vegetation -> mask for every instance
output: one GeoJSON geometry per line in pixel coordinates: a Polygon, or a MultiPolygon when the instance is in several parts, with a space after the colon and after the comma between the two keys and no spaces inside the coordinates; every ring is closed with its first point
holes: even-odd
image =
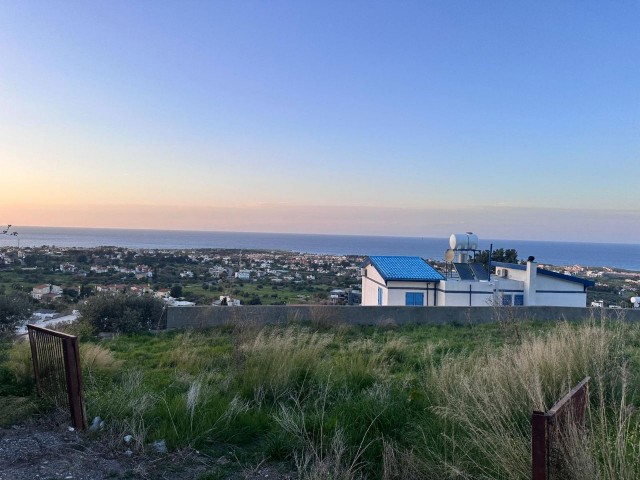
{"type": "MultiPolygon", "coordinates": [[[[547,409],[585,375],[592,376],[587,430],[570,442],[567,456],[574,478],[640,479],[639,415],[634,408],[640,400],[633,386],[638,384],[640,333],[637,326],[619,321],[593,320],[580,324],[535,323],[452,326],[407,326],[396,328],[335,327],[331,329],[300,324],[283,327],[260,327],[244,324],[210,330],[121,335],[99,343],[81,342],[88,417],[102,416],[115,440],[131,433],[138,451],[144,451],[153,440],[164,439],[172,450],[189,447],[214,455],[225,455],[244,465],[266,461],[289,462],[303,478],[491,478],[522,479],[530,477],[530,411],[547,409]]],[[[14,379],[10,394],[25,393],[29,387],[24,359],[13,347],[11,360],[6,357],[0,371],[14,379]]],[[[222,475],[234,466],[232,462],[211,475],[222,475]]]]}
{"type": "Polygon", "coordinates": [[[7,294],[0,294],[0,337],[8,333],[13,331],[18,323],[25,318],[28,318],[31,314],[33,305],[30,297],[26,294],[19,292],[14,292],[7,294]]]}
{"type": "Polygon", "coordinates": [[[149,296],[119,295],[99,295],[90,298],[82,305],[80,310],[84,322],[92,327],[95,332],[108,332],[129,333],[145,331],[160,328],[164,303],[159,299],[149,296]]]}
{"type": "MultiPolygon", "coordinates": [[[[495,262],[518,263],[518,255],[517,250],[513,249],[506,249],[500,248],[495,250],[491,254],[491,260],[495,262]]],[[[487,266],[490,252],[489,250],[483,250],[476,255],[475,260],[476,262],[481,263],[487,266]]]]}

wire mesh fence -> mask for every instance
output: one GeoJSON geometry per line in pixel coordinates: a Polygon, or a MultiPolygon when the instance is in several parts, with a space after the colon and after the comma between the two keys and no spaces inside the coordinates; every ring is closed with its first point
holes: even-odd
{"type": "Polygon", "coordinates": [[[80,365],[78,338],[75,336],[32,325],[27,325],[35,377],[38,395],[45,399],[49,400],[58,406],[69,410],[73,424],[77,428],[82,429],[86,428],[86,419],[82,388],[82,375],[80,365]]]}

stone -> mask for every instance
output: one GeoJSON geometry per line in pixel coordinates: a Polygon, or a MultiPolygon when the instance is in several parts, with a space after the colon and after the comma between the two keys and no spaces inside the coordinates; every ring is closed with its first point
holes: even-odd
{"type": "Polygon", "coordinates": [[[152,444],[153,449],[158,453],[164,454],[168,451],[165,440],[161,439],[154,442],[152,444]]]}
{"type": "Polygon", "coordinates": [[[96,416],[89,427],[90,432],[91,431],[95,431],[99,429],[101,425],[102,420],[101,419],[99,416],[96,416]]]}

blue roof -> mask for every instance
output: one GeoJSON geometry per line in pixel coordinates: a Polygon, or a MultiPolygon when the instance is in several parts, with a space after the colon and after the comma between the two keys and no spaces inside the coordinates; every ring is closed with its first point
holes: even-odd
{"type": "Polygon", "coordinates": [[[415,256],[369,256],[367,263],[373,265],[385,281],[417,281],[436,282],[446,279],[422,258],[415,256]]]}
{"type": "MultiPolygon", "coordinates": [[[[538,267],[537,273],[551,277],[558,278],[563,280],[570,281],[582,284],[586,287],[590,287],[595,285],[594,281],[585,279],[571,275],[567,275],[538,267]]],[[[507,263],[500,262],[496,262],[492,261],[490,265],[505,268],[509,268],[519,270],[526,270],[526,265],[507,263]]]]}

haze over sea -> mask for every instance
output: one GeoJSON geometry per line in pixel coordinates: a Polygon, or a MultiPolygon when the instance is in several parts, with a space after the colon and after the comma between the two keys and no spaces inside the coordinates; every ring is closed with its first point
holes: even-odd
{"type": "MultiPolygon", "coordinates": [[[[21,247],[51,245],[63,247],[83,247],[114,246],[134,248],[162,249],[215,248],[281,250],[312,253],[370,255],[416,255],[441,261],[449,245],[448,238],[299,234],[152,230],[79,228],[45,227],[16,227],[15,231],[19,231],[19,237],[0,238],[0,246],[17,245],[18,241],[21,247]]],[[[623,244],[485,239],[480,236],[480,249],[488,249],[492,242],[494,248],[516,248],[521,259],[533,254],[541,264],[594,266],[620,268],[640,271],[640,244],[623,244]]]]}

